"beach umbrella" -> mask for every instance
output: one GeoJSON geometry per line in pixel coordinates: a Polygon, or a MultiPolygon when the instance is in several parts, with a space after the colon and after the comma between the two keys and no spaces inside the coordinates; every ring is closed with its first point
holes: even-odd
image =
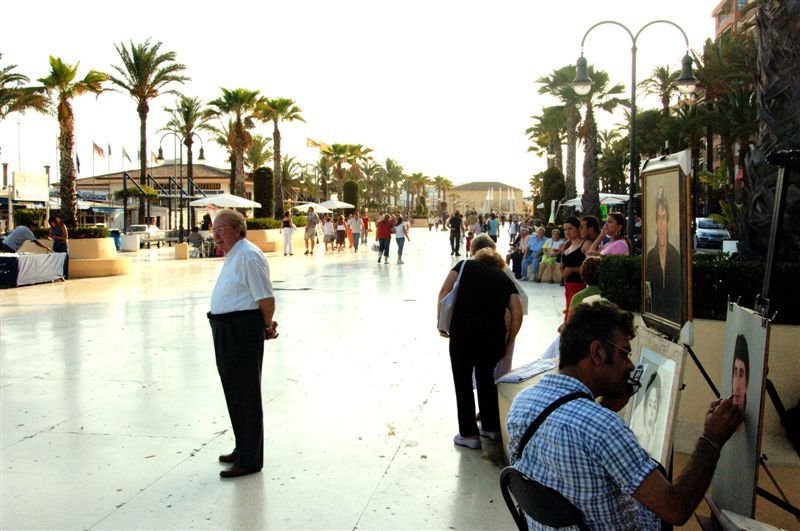
{"type": "Polygon", "coordinates": [[[212,205],[227,208],[250,208],[261,207],[260,203],[251,200],[227,193],[214,195],[195,200],[190,202],[190,206],[207,206],[212,205]]]}
{"type": "Polygon", "coordinates": [[[310,202],[307,203],[299,204],[291,208],[299,210],[298,211],[302,212],[307,212],[308,208],[312,208],[316,213],[331,213],[332,211],[328,208],[316,203],[310,202]]]}
{"type": "Polygon", "coordinates": [[[333,198],[328,200],[321,203],[321,206],[331,209],[354,208],[355,205],[341,201],[335,198],[333,198]]]}

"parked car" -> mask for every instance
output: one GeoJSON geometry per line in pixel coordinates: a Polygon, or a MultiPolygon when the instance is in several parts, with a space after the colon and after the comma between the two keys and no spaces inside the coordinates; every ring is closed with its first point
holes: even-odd
{"type": "Polygon", "coordinates": [[[145,244],[149,249],[152,243],[160,247],[162,242],[166,241],[166,233],[156,227],[142,224],[128,225],[128,234],[140,236],[140,246],[144,248],[145,244]]]}
{"type": "Polygon", "coordinates": [[[711,247],[716,248],[722,248],[722,240],[727,240],[731,238],[730,234],[726,228],[710,218],[695,218],[696,228],[694,239],[694,244],[695,248],[711,247]]]}

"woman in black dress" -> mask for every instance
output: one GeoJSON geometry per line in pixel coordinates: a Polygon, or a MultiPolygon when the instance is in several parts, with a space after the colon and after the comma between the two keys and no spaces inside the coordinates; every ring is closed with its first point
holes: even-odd
{"type": "Polygon", "coordinates": [[[503,258],[497,253],[494,242],[485,233],[475,237],[471,247],[473,258],[456,264],[449,272],[439,292],[439,301],[451,290],[463,265],[463,269],[450,325],[449,348],[457,404],[459,431],[454,438],[454,444],[474,449],[481,449],[480,435],[495,440],[500,440],[500,424],[497,391],[494,381],[494,369],[498,361],[514,348],[514,341],[522,321],[522,308],[520,298],[512,280],[502,270],[505,265],[503,258]],[[478,429],[473,391],[473,370],[476,380],[482,427],[478,429]],[[511,323],[507,331],[504,317],[507,308],[511,313],[511,323]]]}

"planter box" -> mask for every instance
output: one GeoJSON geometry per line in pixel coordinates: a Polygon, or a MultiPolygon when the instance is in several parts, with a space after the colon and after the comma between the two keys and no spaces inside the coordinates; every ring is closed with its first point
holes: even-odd
{"type": "Polygon", "coordinates": [[[258,247],[263,252],[273,252],[279,250],[280,240],[279,229],[274,229],[266,230],[262,229],[252,230],[253,229],[247,231],[247,239],[258,247]]]}
{"type": "MultiPolygon", "coordinates": [[[[131,263],[129,259],[117,256],[116,246],[112,237],[106,238],[90,238],[70,239],[68,243],[69,247],[69,279],[88,278],[129,274],[131,263]]],[[[44,251],[30,242],[26,242],[20,251],[31,252],[44,251]]],[[[42,243],[51,247],[52,242],[42,239],[42,243]]]]}

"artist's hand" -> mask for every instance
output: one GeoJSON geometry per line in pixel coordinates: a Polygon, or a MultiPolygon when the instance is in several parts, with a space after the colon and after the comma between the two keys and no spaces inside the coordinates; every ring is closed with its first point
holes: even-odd
{"type": "Polygon", "coordinates": [[[727,399],[718,399],[711,403],[706,416],[703,435],[715,443],[721,448],[729,438],[730,438],[744,418],[742,410],[733,401],[731,397],[727,399]]]}
{"type": "Polygon", "coordinates": [[[278,324],[276,321],[272,321],[270,325],[265,328],[265,340],[276,339],[279,335],[277,329],[278,324]]]}

